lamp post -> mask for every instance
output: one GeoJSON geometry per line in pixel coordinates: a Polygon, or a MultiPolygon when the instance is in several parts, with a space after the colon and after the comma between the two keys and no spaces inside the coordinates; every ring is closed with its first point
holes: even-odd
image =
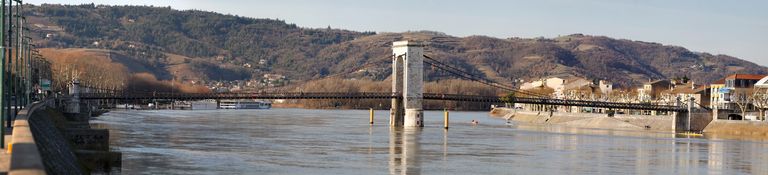
{"type": "MultiPolygon", "coordinates": [[[[15,21],[13,21],[16,36],[13,44],[14,53],[14,57],[15,61],[13,71],[14,72],[12,84],[12,90],[14,94],[15,98],[13,98],[15,107],[12,114],[15,118],[18,113],[19,109],[20,97],[19,98],[20,91],[19,87],[20,81],[20,56],[22,44],[21,44],[23,36],[22,31],[21,10],[22,0],[12,0],[16,2],[15,11],[13,14],[15,21]]],[[[10,119],[6,121],[7,127],[11,127],[11,121],[10,119]]]]}
{"type": "Polygon", "coordinates": [[[13,69],[13,57],[14,59],[13,51],[15,50],[14,41],[15,37],[14,36],[14,28],[15,26],[13,21],[14,13],[13,4],[14,0],[10,0],[8,5],[7,20],[8,21],[4,21],[4,24],[8,24],[7,31],[8,38],[6,48],[7,46],[6,69],[5,74],[6,74],[4,82],[6,86],[4,94],[5,98],[4,100],[5,106],[5,126],[10,129],[11,125],[11,116],[12,108],[11,101],[12,103],[11,95],[15,90],[13,82],[14,78],[12,73],[13,69]]]}
{"type": "MultiPolygon", "coordinates": [[[[27,54],[28,49],[30,48],[30,44],[31,38],[25,35],[22,39],[22,46],[20,52],[21,52],[20,56],[21,60],[20,64],[21,64],[19,71],[20,71],[20,82],[21,86],[20,91],[22,97],[21,98],[21,105],[23,105],[19,107],[25,107],[29,102],[29,80],[30,78],[28,73],[29,69],[29,58],[27,54]]],[[[21,31],[25,31],[28,29],[23,27],[24,30],[21,31]]]]}
{"type": "MultiPolygon", "coordinates": [[[[32,38],[27,36],[24,38],[26,42],[24,52],[23,54],[24,58],[24,67],[23,71],[24,79],[24,86],[25,84],[24,91],[24,99],[25,105],[31,103],[31,85],[32,81],[31,68],[31,58],[30,51],[32,47],[32,38]]],[[[25,27],[25,31],[29,32],[29,29],[25,27]]]]}
{"type": "Polygon", "coordinates": [[[5,138],[4,140],[5,132],[5,125],[1,123],[5,119],[9,117],[4,114],[6,114],[5,101],[6,99],[5,92],[7,89],[5,85],[6,73],[6,68],[5,70],[6,65],[5,58],[6,60],[5,49],[6,49],[4,39],[6,29],[5,22],[5,0],[0,1],[0,19],[2,19],[0,23],[0,135],[3,137],[0,137],[0,148],[5,148],[5,138]]]}

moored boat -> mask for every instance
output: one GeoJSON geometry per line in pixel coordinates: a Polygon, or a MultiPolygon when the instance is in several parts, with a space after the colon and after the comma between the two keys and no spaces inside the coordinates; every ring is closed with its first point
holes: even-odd
{"type": "Polygon", "coordinates": [[[219,108],[222,109],[270,109],[272,105],[272,103],[268,101],[256,100],[222,100],[220,103],[219,108]]]}

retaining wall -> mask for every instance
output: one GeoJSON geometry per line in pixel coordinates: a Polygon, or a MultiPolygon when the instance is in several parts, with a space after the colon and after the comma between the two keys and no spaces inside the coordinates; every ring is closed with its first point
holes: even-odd
{"type": "Polygon", "coordinates": [[[642,130],[665,131],[675,131],[674,121],[676,117],[669,115],[652,116],[650,115],[636,115],[616,114],[610,118],[607,114],[587,113],[575,113],[534,111],[528,111],[520,109],[502,108],[494,108],[491,112],[491,116],[503,118],[509,118],[513,121],[519,122],[539,124],[549,124],[585,128],[613,129],[628,130],[642,130]]]}
{"type": "Polygon", "coordinates": [[[732,135],[737,136],[744,136],[767,137],[768,135],[768,122],[764,121],[752,121],[730,120],[715,120],[710,123],[704,130],[705,133],[710,134],[732,135]]]}
{"type": "Polygon", "coordinates": [[[84,174],[74,153],[54,122],[56,116],[49,115],[53,112],[57,112],[51,107],[54,106],[52,99],[44,101],[32,103],[24,109],[20,111],[13,125],[12,148],[9,174],[84,174]]]}

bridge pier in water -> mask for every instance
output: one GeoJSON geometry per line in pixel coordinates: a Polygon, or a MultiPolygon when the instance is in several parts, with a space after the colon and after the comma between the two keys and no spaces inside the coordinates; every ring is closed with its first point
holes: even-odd
{"type": "Polygon", "coordinates": [[[390,113],[390,126],[395,127],[399,127],[403,126],[404,112],[403,99],[401,95],[399,95],[403,93],[403,65],[404,55],[398,55],[395,53],[393,53],[392,74],[392,93],[397,95],[398,97],[392,99],[390,113]]]}
{"type": "Polygon", "coordinates": [[[398,41],[393,43],[393,91],[399,98],[394,98],[392,102],[391,117],[391,126],[420,127],[424,127],[424,120],[422,104],[423,98],[423,64],[424,54],[423,50],[424,44],[420,42],[410,41],[398,41]]]}
{"type": "Polygon", "coordinates": [[[80,114],[80,94],[79,96],[80,90],[80,84],[79,80],[75,79],[76,80],[73,80],[69,88],[69,93],[70,97],[67,101],[66,107],[64,112],[65,116],[72,118],[77,118],[80,114]]]}

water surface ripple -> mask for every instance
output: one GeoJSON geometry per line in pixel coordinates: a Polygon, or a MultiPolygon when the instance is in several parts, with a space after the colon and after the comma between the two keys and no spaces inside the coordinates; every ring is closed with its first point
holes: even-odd
{"type": "Polygon", "coordinates": [[[388,125],[388,111],[375,111],[375,126],[368,125],[368,110],[335,110],[271,109],[265,110],[150,111],[113,111],[92,120],[93,126],[110,129],[112,148],[123,153],[122,173],[127,174],[768,174],[768,143],[761,141],[747,141],[694,138],[677,138],[671,133],[637,132],[526,125],[509,126],[502,120],[489,117],[486,112],[451,112],[451,127],[447,131],[442,128],[443,120],[442,111],[427,111],[424,129],[391,129],[388,125]],[[479,120],[481,124],[474,126],[468,123],[473,119],[479,120]]]}

